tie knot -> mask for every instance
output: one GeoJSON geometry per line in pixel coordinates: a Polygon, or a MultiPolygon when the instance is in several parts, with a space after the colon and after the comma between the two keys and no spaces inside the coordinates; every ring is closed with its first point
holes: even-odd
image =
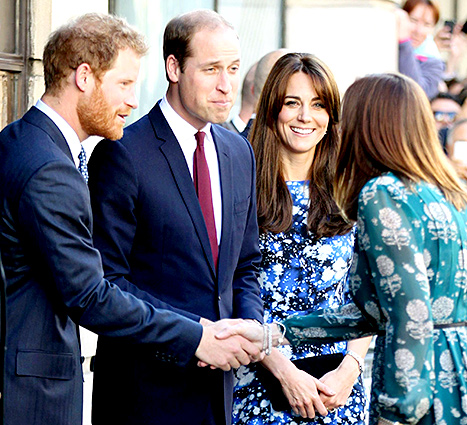
{"type": "Polygon", "coordinates": [[[198,131],[195,135],[195,138],[199,147],[204,147],[204,139],[206,134],[203,132],[198,131]]]}

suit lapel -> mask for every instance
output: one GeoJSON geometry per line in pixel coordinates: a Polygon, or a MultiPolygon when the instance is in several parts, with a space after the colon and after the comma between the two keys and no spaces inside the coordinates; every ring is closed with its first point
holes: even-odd
{"type": "Polygon", "coordinates": [[[61,132],[52,120],[45,114],[34,106],[24,115],[23,119],[28,122],[43,129],[50,137],[53,141],[74,164],[73,159],[69,146],[65,138],[61,132]]]}
{"type": "Polygon", "coordinates": [[[230,237],[232,233],[233,207],[233,183],[231,163],[229,157],[230,153],[227,141],[223,139],[215,125],[212,125],[211,131],[216,148],[219,164],[219,170],[221,187],[222,205],[222,232],[219,250],[218,268],[219,272],[218,281],[220,282],[224,281],[222,274],[223,271],[227,270],[228,254],[228,248],[230,245],[230,237]]]}
{"type": "Polygon", "coordinates": [[[180,194],[193,222],[196,231],[211,269],[214,279],[216,275],[210,246],[209,238],[200,205],[195,191],[193,182],[182,150],[160,109],[158,104],[149,112],[148,116],[154,131],[157,139],[161,142],[160,149],[166,159],[180,194]]]}

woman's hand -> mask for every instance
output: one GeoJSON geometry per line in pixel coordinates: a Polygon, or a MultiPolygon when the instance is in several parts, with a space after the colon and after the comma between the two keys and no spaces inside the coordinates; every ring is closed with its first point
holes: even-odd
{"type": "Polygon", "coordinates": [[[328,411],[321,400],[319,392],[328,396],[332,396],[336,393],[326,385],[307,373],[299,369],[281,353],[277,349],[273,349],[271,355],[265,358],[262,362],[263,366],[272,372],[282,385],[282,390],[294,412],[304,418],[314,418],[317,412],[326,417],[328,411]]]}
{"type": "Polygon", "coordinates": [[[336,394],[332,396],[322,393],[320,396],[324,405],[329,411],[345,405],[351,392],[356,380],[360,374],[359,364],[350,356],[345,356],[338,368],[326,374],[319,380],[335,390],[336,394]]]}

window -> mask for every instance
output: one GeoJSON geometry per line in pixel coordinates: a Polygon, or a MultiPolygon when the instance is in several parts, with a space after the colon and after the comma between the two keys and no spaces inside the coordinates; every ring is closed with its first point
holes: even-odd
{"type": "MultiPolygon", "coordinates": [[[[139,108],[131,114],[131,119],[128,123],[133,122],[148,112],[167,90],[168,84],[166,78],[162,50],[163,32],[167,23],[174,17],[189,11],[203,8],[216,10],[232,23],[239,35],[242,51],[241,80],[251,65],[265,54],[282,46],[283,38],[282,16],[285,0],[181,0],[174,2],[159,0],[110,0],[109,5],[110,12],[126,18],[128,22],[144,33],[150,49],[147,56],[143,59],[140,73],[139,94],[138,92],[139,108]]],[[[237,98],[237,105],[233,108],[232,113],[238,113],[240,94],[237,98]]]]}
{"type": "Polygon", "coordinates": [[[27,27],[26,23],[27,11],[27,0],[2,0],[2,12],[0,15],[0,100],[0,129],[12,121],[18,118],[24,113],[27,106],[26,79],[26,71],[27,27]]]}

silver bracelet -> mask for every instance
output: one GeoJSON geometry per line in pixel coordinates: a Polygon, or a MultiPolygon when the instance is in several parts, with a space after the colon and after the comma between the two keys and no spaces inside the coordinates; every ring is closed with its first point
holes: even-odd
{"type": "Polygon", "coordinates": [[[351,350],[347,350],[344,355],[348,355],[354,358],[357,362],[359,367],[360,373],[361,374],[363,374],[364,368],[364,361],[362,357],[355,352],[351,350]]]}
{"type": "Polygon", "coordinates": [[[262,328],[263,326],[263,338],[262,351],[266,351],[267,347],[267,339],[268,341],[267,334],[268,325],[267,323],[263,323],[262,328]]]}
{"type": "Polygon", "coordinates": [[[272,334],[270,324],[266,323],[263,323],[263,343],[262,352],[263,350],[268,357],[271,353],[272,345],[272,334]]]}
{"type": "Polygon", "coordinates": [[[283,344],[285,337],[286,329],[285,324],[274,321],[273,324],[277,325],[279,329],[281,334],[280,335],[278,338],[277,342],[277,346],[283,345],[283,344]]]}
{"type": "Polygon", "coordinates": [[[272,347],[272,331],[271,326],[269,323],[267,327],[268,329],[268,345],[265,351],[265,353],[268,357],[271,353],[272,347]]]}

